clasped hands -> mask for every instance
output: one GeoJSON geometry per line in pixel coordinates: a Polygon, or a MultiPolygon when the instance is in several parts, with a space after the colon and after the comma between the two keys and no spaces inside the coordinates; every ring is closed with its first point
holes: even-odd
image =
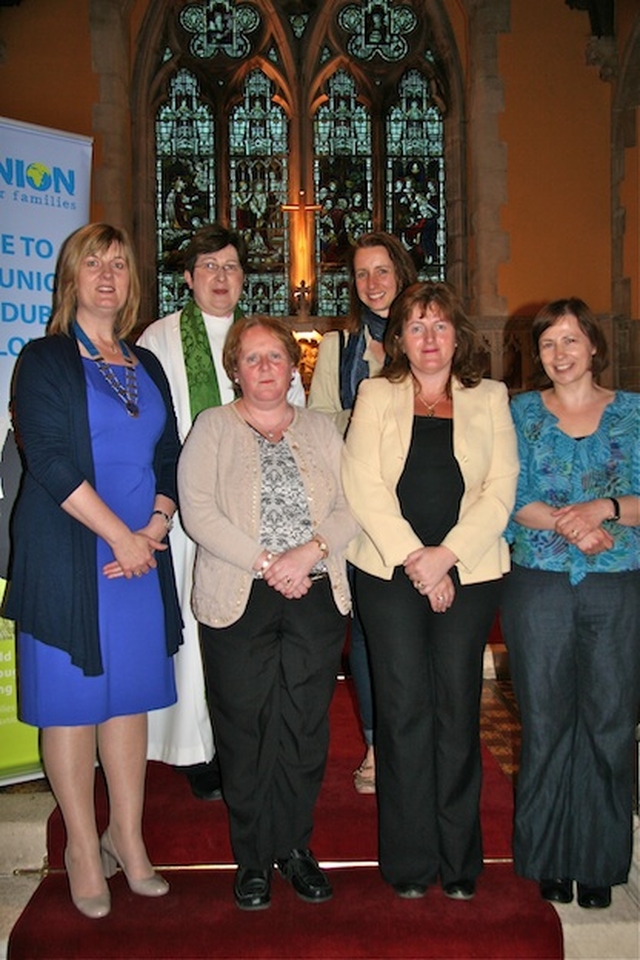
{"type": "Polygon", "coordinates": [[[603,514],[602,501],[595,500],[566,506],[552,511],[551,516],[557,518],[554,527],[556,533],[563,537],[570,543],[587,555],[594,555],[607,550],[613,546],[614,541],[610,534],[600,526],[604,519],[603,514]]]}
{"type": "Polygon", "coordinates": [[[318,559],[318,545],[314,540],[278,554],[264,554],[271,557],[264,566],[265,561],[261,556],[260,570],[263,578],[269,586],[276,590],[289,599],[299,599],[307,593],[311,586],[312,582],[309,576],[310,571],[318,559]]]}
{"type": "Polygon", "coordinates": [[[434,547],[423,547],[414,551],[407,556],[403,564],[405,573],[419,593],[427,598],[433,611],[437,613],[445,613],[451,606],[455,596],[455,588],[449,571],[458,559],[447,547],[441,545],[434,547]]]}
{"type": "Polygon", "coordinates": [[[127,531],[112,547],[115,559],[102,566],[102,572],[107,578],[112,579],[123,577],[129,579],[142,576],[158,565],[154,555],[156,551],[167,550],[167,544],[153,538],[145,527],[137,531],[127,531]]]}

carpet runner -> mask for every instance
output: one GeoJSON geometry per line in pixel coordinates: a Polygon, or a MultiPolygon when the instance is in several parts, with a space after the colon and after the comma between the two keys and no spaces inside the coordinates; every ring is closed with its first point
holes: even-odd
{"type": "MultiPolygon", "coordinates": [[[[363,754],[349,682],[340,682],[331,707],[331,743],[327,770],[316,813],[312,847],[319,860],[329,867],[335,898],[322,905],[304,904],[281,878],[274,876],[271,909],[255,913],[239,912],[232,899],[234,869],[224,804],[194,800],[185,777],[163,764],[149,763],[144,828],[150,857],[171,883],[170,895],[159,900],[133,896],[120,872],[110,883],[113,910],[107,918],[90,922],[72,907],[62,866],[64,832],[58,811],[53,812],[48,825],[49,874],[43,880],[9,936],[8,960],[48,960],[108,958],[223,958],[229,960],[256,958],[361,958],[439,958],[530,958],[552,960],[563,957],[561,924],[553,907],[541,900],[536,884],[516,877],[511,862],[512,787],[488,751],[483,751],[484,778],[481,810],[486,864],[474,900],[467,902],[451,901],[435,886],[422,901],[401,901],[381,878],[376,866],[377,826],[375,797],[357,795],[352,785],[352,773],[363,754]]],[[[101,775],[96,788],[99,826],[106,824],[106,798],[101,775]]]]}

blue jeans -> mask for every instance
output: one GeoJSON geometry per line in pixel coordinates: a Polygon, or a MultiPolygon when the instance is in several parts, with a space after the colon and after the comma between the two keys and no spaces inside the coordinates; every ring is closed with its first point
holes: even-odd
{"type": "Polygon", "coordinates": [[[517,873],[535,880],[564,876],[590,886],[608,886],[627,881],[632,849],[633,750],[640,695],[640,572],[602,573],[588,575],[573,587],[566,575],[515,566],[506,583],[501,623],[509,654],[510,669],[522,719],[522,750],[516,797],[514,860],[517,873]]]}

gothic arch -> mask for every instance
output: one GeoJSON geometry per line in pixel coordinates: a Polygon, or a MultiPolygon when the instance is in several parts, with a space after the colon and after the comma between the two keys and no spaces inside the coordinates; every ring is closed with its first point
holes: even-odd
{"type": "MultiPolygon", "coordinates": [[[[155,244],[156,216],[155,183],[154,115],[165,94],[168,78],[176,69],[176,61],[162,64],[162,47],[167,23],[182,5],[178,0],[159,0],[149,6],[139,33],[131,92],[133,179],[135,186],[133,218],[133,229],[139,256],[143,294],[142,317],[149,320],[155,315],[154,289],[156,255],[155,244]]],[[[465,132],[464,88],[461,64],[452,29],[441,0],[422,0],[430,40],[442,70],[448,96],[448,108],[444,118],[445,142],[447,228],[447,277],[466,297],[468,245],[465,186],[466,149],[465,132]]],[[[291,94],[290,110],[308,113],[310,102],[302,103],[296,91],[295,64],[291,57],[283,56],[276,69],[271,64],[268,72],[291,94]]],[[[255,5],[261,8],[275,39],[287,46],[289,26],[282,16],[282,5],[275,6],[270,0],[254,0],[255,5]]],[[[306,49],[314,49],[329,32],[338,0],[321,4],[306,49]]],[[[293,141],[292,152],[299,149],[299,145],[293,141]]],[[[301,183],[302,188],[309,189],[309,184],[301,183]]]]}

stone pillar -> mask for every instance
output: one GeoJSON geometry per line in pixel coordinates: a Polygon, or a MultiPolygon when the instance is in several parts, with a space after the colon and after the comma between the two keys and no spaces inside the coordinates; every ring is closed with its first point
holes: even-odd
{"type": "Polygon", "coordinates": [[[93,107],[93,127],[96,138],[95,150],[98,163],[95,168],[93,198],[102,208],[102,215],[105,221],[131,231],[133,223],[131,174],[132,168],[131,146],[129,32],[127,13],[131,0],[90,0],[89,13],[93,70],[98,75],[100,85],[99,102],[93,107]]]}
{"type": "Polygon", "coordinates": [[[470,290],[471,312],[484,317],[506,317],[507,307],[505,298],[498,295],[499,266],[509,258],[509,240],[500,223],[501,208],[507,201],[507,147],[499,138],[498,119],[504,108],[503,80],[499,73],[498,56],[498,34],[510,30],[510,0],[466,0],[469,22],[470,64],[468,114],[468,138],[470,158],[469,205],[471,235],[470,290]]]}

